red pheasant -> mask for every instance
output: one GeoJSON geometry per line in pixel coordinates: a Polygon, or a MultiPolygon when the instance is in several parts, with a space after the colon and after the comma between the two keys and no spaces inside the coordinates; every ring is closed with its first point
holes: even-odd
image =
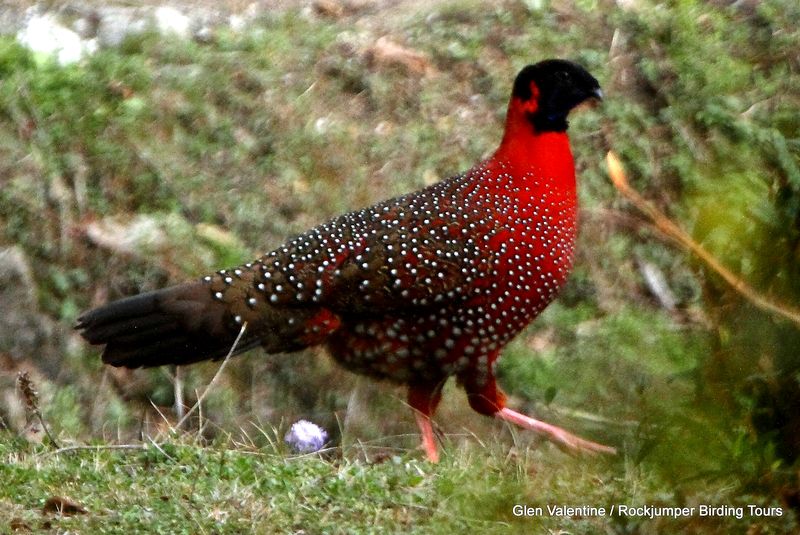
{"type": "Polygon", "coordinates": [[[571,270],[576,230],[576,194],[574,165],[567,133],[567,113],[585,100],[603,97],[597,80],[577,64],[563,60],[548,60],[522,68],[514,83],[502,141],[493,156],[464,173],[431,186],[342,216],[316,227],[250,263],[169,288],[124,299],[82,314],[76,326],[91,344],[106,344],[102,361],[114,366],[147,367],[224,358],[242,328],[246,327],[235,354],[260,345],[269,353],[288,352],[324,343],[336,361],[353,372],[408,385],[408,400],[415,412],[426,454],[435,462],[438,457],[430,420],[440,400],[443,383],[452,375],[466,391],[472,409],[542,433],[564,447],[595,452],[614,452],[613,448],[594,443],[505,407],[505,397],[495,382],[494,365],[502,349],[555,298],[571,270]]]}

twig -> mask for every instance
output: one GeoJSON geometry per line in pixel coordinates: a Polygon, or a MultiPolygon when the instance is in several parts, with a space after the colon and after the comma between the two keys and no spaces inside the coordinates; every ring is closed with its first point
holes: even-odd
{"type": "Polygon", "coordinates": [[[154,447],[167,458],[174,462],[178,461],[173,457],[168,454],[164,450],[155,440],[148,437],[147,439],[150,443],[154,447]]]}
{"type": "Polygon", "coordinates": [[[619,158],[610,150],[606,159],[611,180],[620,193],[636,206],[639,210],[652,220],[656,228],[696,255],[714,271],[718,274],[736,291],[755,306],[765,311],[777,314],[800,326],[800,311],[785,304],[767,298],[760,294],[739,277],[726,268],[713,256],[630,186],[619,158]]]}
{"type": "Polygon", "coordinates": [[[183,393],[184,389],[183,372],[183,366],[174,366],[173,386],[174,390],[174,408],[176,416],[180,421],[184,415],[184,398],[183,393]]]}
{"type": "MultiPolygon", "coordinates": [[[[148,400],[153,409],[156,411],[166,425],[170,430],[172,433],[175,429],[170,423],[167,417],[155,403],[152,399],[148,398],[148,400]]],[[[156,436],[160,436],[160,434],[156,436]]]]}
{"type": "Polygon", "coordinates": [[[145,429],[147,417],[147,411],[143,406],[141,414],[139,429],[137,435],[140,440],[144,440],[145,433],[145,429]]]}
{"type": "MultiPolygon", "coordinates": [[[[206,424],[206,421],[204,421],[202,403],[198,407],[198,429],[197,436],[200,437],[203,435],[206,424]]],[[[199,399],[198,391],[199,390],[195,389],[195,394],[199,399]]]]}
{"type": "Polygon", "coordinates": [[[225,357],[215,374],[195,403],[191,408],[177,423],[174,427],[175,431],[179,429],[197,409],[214,386],[232,356],[234,351],[245,332],[247,327],[247,322],[244,322],[228,353],[225,357]]]}

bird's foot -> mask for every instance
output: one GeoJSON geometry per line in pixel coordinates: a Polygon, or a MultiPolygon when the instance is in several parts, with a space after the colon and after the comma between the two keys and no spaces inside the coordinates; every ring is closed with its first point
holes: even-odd
{"type": "Polygon", "coordinates": [[[583,452],[591,454],[601,453],[610,454],[616,454],[617,450],[615,448],[584,439],[573,434],[561,428],[533,418],[507,408],[503,408],[495,413],[496,417],[515,424],[519,426],[542,434],[546,436],[557,445],[566,449],[578,452],[583,452]]]}

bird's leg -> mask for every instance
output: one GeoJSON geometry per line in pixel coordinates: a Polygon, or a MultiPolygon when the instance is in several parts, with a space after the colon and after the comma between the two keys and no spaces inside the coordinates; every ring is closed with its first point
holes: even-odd
{"type": "Polygon", "coordinates": [[[616,454],[616,448],[607,446],[581,438],[561,428],[533,418],[505,407],[506,396],[497,386],[490,364],[485,374],[472,374],[463,381],[471,407],[481,414],[490,415],[544,435],[558,446],[566,449],[578,452],[616,454]]]}
{"type": "Polygon", "coordinates": [[[408,393],[408,403],[414,409],[416,421],[421,433],[422,442],[422,446],[429,460],[434,463],[438,463],[439,457],[431,422],[431,418],[441,399],[442,382],[434,385],[410,385],[408,393]]]}
{"type": "Polygon", "coordinates": [[[429,460],[433,463],[438,463],[439,459],[439,455],[435,441],[435,440],[430,417],[423,414],[416,410],[415,413],[416,421],[421,433],[422,441],[422,446],[429,460]]]}
{"type": "Polygon", "coordinates": [[[524,414],[519,413],[506,407],[505,407],[494,413],[495,417],[515,424],[519,426],[542,434],[559,446],[580,452],[616,454],[615,448],[584,439],[569,432],[561,428],[533,418],[524,414]]]}

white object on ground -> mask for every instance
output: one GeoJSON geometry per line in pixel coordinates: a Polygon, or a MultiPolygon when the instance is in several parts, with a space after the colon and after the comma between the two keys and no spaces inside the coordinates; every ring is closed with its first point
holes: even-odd
{"type": "Polygon", "coordinates": [[[318,451],[324,446],[328,439],[328,434],[324,429],[313,423],[306,420],[300,420],[293,424],[290,430],[286,435],[284,439],[287,444],[297,453],[310,453],[318,451]]]}

